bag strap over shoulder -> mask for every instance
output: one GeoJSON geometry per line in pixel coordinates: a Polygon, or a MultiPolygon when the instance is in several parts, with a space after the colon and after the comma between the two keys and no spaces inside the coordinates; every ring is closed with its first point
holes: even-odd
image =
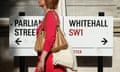
{"type": "Polygon", "coordinates": [[[59,17],[56,12],[53,12],[53,16],[55,16],[56,21],[58,27],[60,24],[60,22],[59,17]]]}
{"type": "MultiPolygon", "coordinates": [[[[60,26],[60,22],[59,17],[55,11],[52,12],[52,13],[55,18],[56,23],[56,27],[59,27],[60,26]]],[[[47,14],[46,14],[43,20],[42,30],[44,30],[44,28],[46,23],[44,22],[46,22],[46,18],[47,14]]]]}

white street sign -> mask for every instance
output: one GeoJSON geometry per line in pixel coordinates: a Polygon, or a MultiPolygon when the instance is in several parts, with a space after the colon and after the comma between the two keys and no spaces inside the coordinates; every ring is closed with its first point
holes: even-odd
{"type": "Polygon", "coordinates": [[[65,17],[64,18],[64,29],[63,29],[65,33],[67,39],[70,45],[72,45],[74,52],[76,55],[80,55],[84,56],[85,55],[89,56],[93,55],[91,56],[104,55],[110,55],[110,56],[112,55],[113,39],[113,18],[109,16],[102,17],[94,16],[67,16],[65,17]],[[100,51],[104,53],[99,54],[98,50],[102,50],[100,51]],[[106,50],[107,49],[109,50],[106,50]]]}
{"type": "MultiPolygon", "coordinates": [[[[78,56],[112,56],[113,44],[113,18],[109,16],[108,17],[88,16],[67,16],[65,17],[60,17],[61,24],[60,24],[62,29],[63,29],[65,36],[69,44],[72,46],[74,54],[78,56]]],[[[18,17],[12,17],[10,18],[9,33],[9,39],[10,53],[14,56],[36,56],[37,54],[34,50],[34,46],[36,38],[36,29],[38,25],[41,21],[43,17],[39,16],[20,16],[18,17]]]]}
{"type": "Polygon", "coordinates": [[[34,46],[36,38],[36,29],[37,27],[40,23],[43,17],[39,16],[20,16],[18,17],[12,17],[10,18],[10,22],[9,29],[10,27],[9,34],[9,39],[10,53],[12,53],[12,55],[36,55],[36,52],[34,50],[34,46]]]}

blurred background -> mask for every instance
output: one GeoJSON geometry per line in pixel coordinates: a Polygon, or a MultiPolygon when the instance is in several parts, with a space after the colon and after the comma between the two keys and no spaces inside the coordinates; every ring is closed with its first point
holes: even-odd
{"type": "MultiPolygon", "coordinates": [[[[112,58],[110,55],[109,57],[107,56],[103,57],[103,60],[104,72],[120,72],[120,0],[60,0],[60,4],[61,2],[63,4],[65,8],[65,12],[63,15],[70,16],[74,15],[75,16],[98,16],[99,12],[101,12],[105,14],[105,16],[113,16],[114,18],[114,43],[113,54],[112,58]]],[[[38,6],[38,0],[0,0],[0,72],[19,72],[19,65],[21,65],[20,61],[20,57],[16,57],[10,56],[9,51],[9,17],[12,16],[18,16],[20,12],[25,12],[26,16],[39,16],[44,15],[44,13],[42,9],[38,6]]],[[[99,58],[95,56],[89,57],[91,56],[86,56],[84,57],[82,56],[76,57],[77,62],[78,72],[97,72],[98,59],[99,58]]],[[[36,57],[30,56],[24,58],[25,62],[23,61],[25,64],[26,68],[26,72],[34,72],[34,70],[36,62],[36,57]]],[[[63,7],[62,5],[61,8],[63,7]]],[[[69,70],[68,72],[70,72],[69,70]]]]}

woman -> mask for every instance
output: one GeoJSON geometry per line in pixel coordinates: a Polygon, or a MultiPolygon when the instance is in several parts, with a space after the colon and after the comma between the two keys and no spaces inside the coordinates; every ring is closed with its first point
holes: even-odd
{"type": "Polygon", "coordinates": [[[55,41],[56,37],[56,25],[59,21],[59,19],[58,15],[55,10],[56,9],[57,9],[58,4],[58,0],[39,0],[38,2],[40,6],[44,9],[45,13],[45,20],[38,26],[37,31],[37,36],[40,31],[42,27],[43,23],[45,23],[44,29],[46,33],[45,43],[44,44],[43,49],[41,53],[38,53],[38,61],[37,66],[35,70],[35,72],[64,72],[66,71],[64,67],[60,66],[54,66],[52,61],[53,57],[53,55],[51,51],[51,49],[55,41]]]}

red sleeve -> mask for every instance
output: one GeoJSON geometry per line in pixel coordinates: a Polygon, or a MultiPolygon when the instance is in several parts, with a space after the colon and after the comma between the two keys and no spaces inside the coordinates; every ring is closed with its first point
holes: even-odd
{"type": "Polygon", "coordinates": [[[54,42],[55,42],[56,34],[56,20],[52,12],[48,12],[46,16],[45,25],[45,29],[46,35],[45,42],[43,46],[43,50],[49,52],[53,46],[54,42]]]}
{"type": "Polygon", "coordinates": [[[36,36],[38,36],[38,34],[41,30],[42,26],[42,21],[38,26],[36,30],[36,36]]]}

